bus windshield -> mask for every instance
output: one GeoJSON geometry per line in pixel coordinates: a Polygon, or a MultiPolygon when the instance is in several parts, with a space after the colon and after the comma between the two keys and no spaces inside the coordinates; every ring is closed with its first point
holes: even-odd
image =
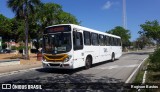
{"type": "Polygon", "coordinates": [[[54,54],[63,53],[69,52],[71,49],[71,32],[55,32],[57,33],[47,34],[43,36],[44,46],[43,44],[44,48],[43,46],[44,50],[44,53],[54,54]]]}

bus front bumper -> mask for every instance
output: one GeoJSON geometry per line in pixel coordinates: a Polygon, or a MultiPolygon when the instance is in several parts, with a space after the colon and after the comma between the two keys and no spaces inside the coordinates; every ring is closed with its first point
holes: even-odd
{"type": "Polygon", "coordinates": [[[58,62],[48,62],[42,61],[42,64],[44,68],[51,68],[64,69],[73,69],[73,66],[68,63],[58,62]]]}

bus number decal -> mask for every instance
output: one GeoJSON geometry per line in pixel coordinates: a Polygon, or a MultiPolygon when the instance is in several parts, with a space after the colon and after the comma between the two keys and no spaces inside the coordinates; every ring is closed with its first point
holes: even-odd
{"type": "Polygon", "coordinates": [[[107,48],[104,48],[104,52],[107,52],[107,48]]]}

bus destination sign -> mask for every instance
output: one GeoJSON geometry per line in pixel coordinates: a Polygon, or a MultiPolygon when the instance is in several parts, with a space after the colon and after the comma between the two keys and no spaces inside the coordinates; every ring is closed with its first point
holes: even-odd
{"type": "Polygon", "coordinates": [[[64,32],[72,30],[71,29],[71,27],[67,25],[63,26],[60,26],[50,27],[46,29],[45,33],[49,33],[60,32],[64,32]]]}

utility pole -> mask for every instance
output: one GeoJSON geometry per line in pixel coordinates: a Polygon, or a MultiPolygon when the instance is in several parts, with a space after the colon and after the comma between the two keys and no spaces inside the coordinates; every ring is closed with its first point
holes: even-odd
{"type": "Polygon", "coordinates": [[[125,30],[127,26],[126,19],[126,0],[123,0],[123,17],[122,15],[123,23],[123,27],[125,30]]]}

